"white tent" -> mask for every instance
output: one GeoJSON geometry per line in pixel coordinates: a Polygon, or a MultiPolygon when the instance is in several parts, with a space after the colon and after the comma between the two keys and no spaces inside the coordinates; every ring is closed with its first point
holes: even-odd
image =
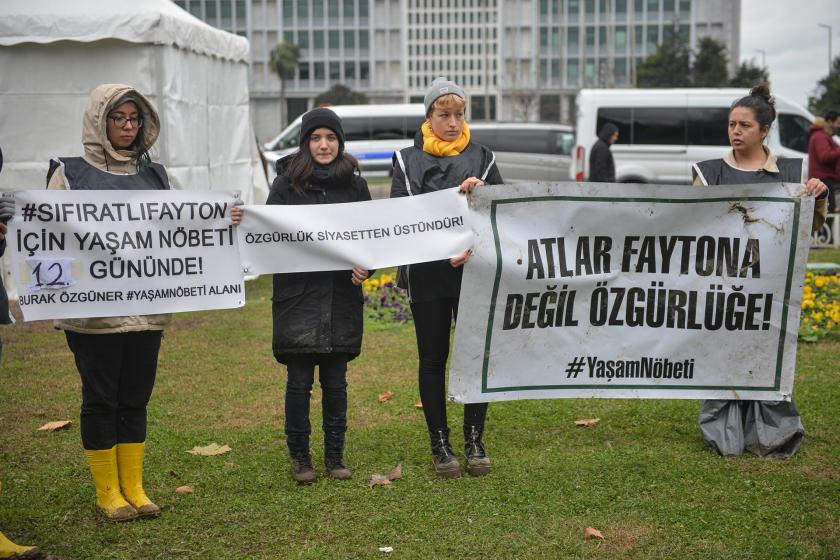
{"type": "Polygon", "coordinates": [[[249,114],[248,67],[248,40],[209,26],[167,0],[1,0],[0,5],[0,145],[5,159],[0,179],[0,190],[43,188],[50,157],[82,155],[81,118],[90,90],[100,83],[126,83],[148,95],[161,115],[161,134],[152,157],[166,166],[174,189],[241,191],[246,202],[264,202],[268,187],[259,162],[249,114]]]}

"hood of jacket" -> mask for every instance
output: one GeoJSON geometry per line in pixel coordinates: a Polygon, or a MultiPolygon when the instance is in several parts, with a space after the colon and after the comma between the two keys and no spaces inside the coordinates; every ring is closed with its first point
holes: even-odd
{"type": "Polygon", "coordinates": [[[618,131],[618,127],[614,123],[608,122],[602,126],[601,130],[598,135],[598,138],[608,144],[612,136],[618,131]]]}
{"type": "Polygon", "coordinates": [[[824,132],[830,136],[834,136],[835,132],[833,127],[831,123],[820,117],[817,117],[814,122],[809,128],[809,132],[812,133],[819,131],[824,132]]]}
{"type": "Polygon", "coordinates": [[[131,86],[120,84],[102,84],[93,89],[83,116],[82,141],[84,148],[84,160],[100,169],[112,171],[135,173],[139,153],[134,150],[116,150],[108,139],[106,130],[108,113],[114,108],[116,103],[125,96],[129,95],[138,101],[143,120],[143,126],[140,132],[143,136],[142,150],[149,150],[157,140],[160,130],[160,122],[158,113],[148,98],[131,86]]]}

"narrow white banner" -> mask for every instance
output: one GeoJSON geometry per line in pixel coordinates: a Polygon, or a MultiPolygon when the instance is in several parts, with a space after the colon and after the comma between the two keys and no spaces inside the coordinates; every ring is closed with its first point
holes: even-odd
{"type": "Polygon", "coordinates": [[[244,289],[235,230],[230,221],[231,194],[187,191],[39,191],[16,192],[16,215],[11,221],[7,239],[24,320],[33,320],[138,315],[239,307],[244,305],[244,289]]]}
{"type": "Polygon", "coordinates": [[[475,191],[470,221],[476,233],[475,252],[464,273],[450,374],[449,397],[458,402],[567,397],[725,399],[781,400],[791,398],[802,290],[813,209],[813,198],[794,196],[798,185],[762,185],[705,188],[649,185],[543,184],[480,188],[475,191]]]}
{"type": "Polygon", "coordinates": [[[472,232],[466,220],[468,213],[467,198],[455,188],[419,196],[341,204],[246,206],[239,230],[240,253],[245,274],[261,274],[281,272],[304,272],[348,269],[359,266],[370,269],[442,259],[456,256],[473,245],[472,232]]]}

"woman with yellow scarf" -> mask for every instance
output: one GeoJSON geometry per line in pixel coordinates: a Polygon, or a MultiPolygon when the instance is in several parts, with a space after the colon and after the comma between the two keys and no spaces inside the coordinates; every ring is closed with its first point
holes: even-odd
{"type": "MultiPolygon", "coordinates": [[[[471,142],[469,128],[465,120],[466,94],[457,84],[443,77],[433,81],[424,98],[427,118],[415,137],[414,146],[395,152],[391,197],[414,196],[455,187],[465,192],[486,184],[502,184],[503,180],[496,166],[494,153],[483,146],[471,142]]],[[[457,314],[463,266],[472,253],[468,251],[452,259],[407,265],[401,269],[401,278],[407,288],[414,321],[419,357],[419,390],[431,442],[434,468],[437,474],[446,478],[455,478],[461,475],[460,465],[451,448],[446,413],[445,386],[445,371],[448,354],[451,325],[457,314]]],[[[463,430],[467,472],[475,477],[489,473],[490,463],[482,439],[487,409],[487,403],[465,405],[463,430]]]]}

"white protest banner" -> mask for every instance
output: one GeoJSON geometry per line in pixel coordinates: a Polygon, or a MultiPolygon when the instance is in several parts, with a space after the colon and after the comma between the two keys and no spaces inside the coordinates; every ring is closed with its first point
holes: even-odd
{"type": "Polygon", "coordinates": [[[450,375],[449,398],[458,402],[565,397],[727,399],[781,400],[791,398],[800,307],[814,198],[793,196],[799,185],[758,185],[730,187],[576,184],[544,184],[480,188],[475,191],[470,220],[476,232],[475,254],[464,271],[450,375]]]}
{"type": "Polygon", "coordinates": [[[244,289],[235,230],[230,221],[231,194],[187,191],[72,191],[41,190],[16,192],[16,216],[11,220],[8,241],[21,309],[25,320],[32,320],[139,315],[238,307],[244,305],[244,289]]]}
{"type": "Polygon", "coordinates": [[[456,256],[472,246],[472,233],[466,221],[468,210],[466,197],[455,188],[418,196],[337,204],[246,206],[239,230],[240,253],[244,271],[250,275],[280,272],[304,272],[348,269],[359,266],[370,269],[435,260],[456,256]]]}

